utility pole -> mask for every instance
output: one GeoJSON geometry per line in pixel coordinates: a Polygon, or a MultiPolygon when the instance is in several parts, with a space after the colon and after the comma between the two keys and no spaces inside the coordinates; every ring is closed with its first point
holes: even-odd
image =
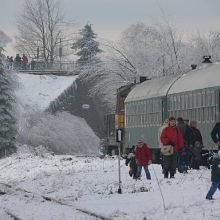
{"type": "Polygon", "coordinates": [[[122,194],[121,185],[121,178],[120,163],[120,156],[121,158],[120,151],[122,139],[122,129],[117,129],[116,132],[116,141],[118,145],[118,164],[119,180],[119,184],[118,193],[121,194],[122,194]]]}
{"type": "Polygon", "coordinates": [[[61,37],[60,39],[60,45],[59,50],[60,64],[60,71],[62,68],[62,64],[61,60],[62,54],[62,50],[61,41],[61,37]]]}

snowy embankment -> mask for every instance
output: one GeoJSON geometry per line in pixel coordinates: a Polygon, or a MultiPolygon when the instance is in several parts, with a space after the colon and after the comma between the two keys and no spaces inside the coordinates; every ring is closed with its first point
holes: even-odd
{"type": "Polygon", "coordinates": [[[18,76],[19,81],[21,85],[21,87],[16,93],[17,98],[18,96],[20,107],[23,107],[23,110],[31,109],[36,110],[38,109],[43,111],[44,110],[49,106],[50,102],[54,100],[67,88],[74,82],[77,77],[78,76],[65,76],[43,75],[34,75],[22,73],[19,73],[18,76]]]}
{"type": "Polygon", "coordinates": [[[72,84],[73,84],[77,76],[64,76],[42,75],[33,75],[18,73],[18,80],[20,83],[20,89],[16,91],[16,95],[18,104],[18,114],[19,134],[18,141],[23,144],[28,144],[36,147],[40,145],[46,147],[57,154],[87,155],[99,155],[100,140],[99,139],[94,132],[88,125],[84,119],[74,116],[67,112],[61,112],[53,115],[48,112],[43,112],[49,105],[53,101],[72,84]]]}
{"type": "Polygon", "coordinates": [[[103,159],[68,156],[55,156],[37,149],[30,151],[30,148],[22,146],[19,153],[0,161],[0,170],[1,190],[5,190],[6,194],[0,196],[1,207],[15,214],[23,220],[37,219],[46,220],[50,219],[54,220],[59,219],[65,220],[82,219],[95,219],[95,218],[80,211],[87,211],[94,214],[99,215],[104,219],[121,220],[145,219],[150,220],[173,220],[186,220],[188,219],[201,220],[219,219],[219,215],[220,195],[218,191],[214,196],[215,201],[209,201],[205,200],[205,196],[210,185],[210,170],[203,167],[199,170],[189,170],[189,174],[181,174],[177,173],[175,179],[164,179],[162,174],[160,165],[150,165],[149,168],[152,176],[152,180],[148,181],[142,171],[142,180],[133,180],[128,174],[128,167],[124,165],[125,160],[121,160],[121,166],[122,194],[118,194],[118,162],[117,158],[107,157],[103,159]],[[142,186],[148,187],[149,192],[135,192],[142,186]],[[2,183],[10,184],[11,188],[6,187],[2,183]]]}

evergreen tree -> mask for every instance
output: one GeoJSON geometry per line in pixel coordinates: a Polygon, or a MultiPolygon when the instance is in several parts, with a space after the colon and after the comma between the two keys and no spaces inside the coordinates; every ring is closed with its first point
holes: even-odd
{"type": "Polygon", "coordinates": [[[3,63],[3,56],[2,52],[3,48],[1,46],[0,48],[0,126],[0,157],[4,156],[5,154],[9,154],[15,151],[15,139],[17,132],[16,120],[14,116],[14,108],[15,100],[13,90],[13,78],[10,73],[5,70],[3,63]]]}
{"type": "Polygon", "coordinates": [[[103,51],[100,49],[99,48],[99,43],[95,40],[97,36],[92,29],[91,24],[86,24],[84,27],[84,29],[81,29],[79,33],[80,36],[73,45],[72,48],[73,49],[78,52],[75,54],[80,58],[76,61],[83,64],[96,60],[94,61],[98,61],[97,54],[103,51]]]}

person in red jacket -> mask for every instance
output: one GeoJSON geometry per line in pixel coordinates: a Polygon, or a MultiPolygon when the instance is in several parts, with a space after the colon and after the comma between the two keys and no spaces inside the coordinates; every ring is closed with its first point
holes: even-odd
{"type": "Polygon", "coordinates": [[[142,140],[138,140],[137,143],[135,153],[135,157],[137,160],[138,167],[136,175],[137,178],[140,178],[141,173],[142,169],[143,166],[146,174],[147,179],[151,180],[151,176],[150,173],[148,169],[148,165],[151,164],[152,157],[151,152],[146,143],[145,144],[142,140]]]}
{"type": "Polygon", "coordinates": [[[26,70],[27,69],[28,59],[26,55],[24,54],[23,53],[22,61],[22,65],[24,70],[26,70]]]}
{"type": "Polygon", "coordinates": [[[174,117],[170,115],[169,120],[169,126],[167,127],[162,131],[161,138],[160,138],[163,145],[172,145],[174,153],[173,154],[168,156],[164,156],[164,178],[168,178],[169,172],[170,174],[170,178],[174,178],[175,172],[176,174],[177,160],[177,154],[180,149],[184,147],[184,142],[183,137],[181,132],[176,126],[176,121],[174,117]]]}

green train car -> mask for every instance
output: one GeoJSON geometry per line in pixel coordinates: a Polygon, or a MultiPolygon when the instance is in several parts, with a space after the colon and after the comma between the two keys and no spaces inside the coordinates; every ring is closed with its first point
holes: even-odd
{"type": "Polygon", "coordinates": [[[202,68],[191,70],[187,74],[179,75],[171,75],[146,81],[136,86],[128,95],[125,100],[125,144],[128,149],[137,142],[140,138],[146,141],[152,152],[153,160],[156,161],[157,159],[159,149],[158,138],[158,128],[162,125],[163,121],[171,115],[175,117],[182,117],[191,120],[196,120],[199,128],[203,137],[204,147],[204,152],[210,149],[217,150],[217,146],[214,145],[211,139],[210,133],[216,122],[219,121],[220,101],[220,63],[214,64],[208,63],[202,68]]]}

